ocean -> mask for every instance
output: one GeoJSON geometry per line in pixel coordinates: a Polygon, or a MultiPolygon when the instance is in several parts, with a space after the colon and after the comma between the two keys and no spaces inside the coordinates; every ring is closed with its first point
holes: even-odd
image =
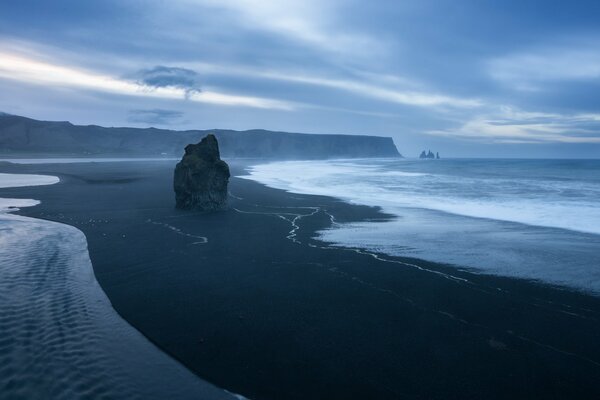
{"type": "Polygon", "coordinates": [[[393,218],[389,219],[351,223],[335,223],[331,228],[318,232],[316,238],[334,246],[358,248],[394,256],[408,257],[443,263],[471,272],[525,279],[600,296],[600,160],[449,159],[433,160],[393,159],[362,159],[357,160],[301,161],[276,162],[251,166],[243,178],[255,180],[268,186],[296,193],[333,196],[351,203],[380,207],[393,218]]]}

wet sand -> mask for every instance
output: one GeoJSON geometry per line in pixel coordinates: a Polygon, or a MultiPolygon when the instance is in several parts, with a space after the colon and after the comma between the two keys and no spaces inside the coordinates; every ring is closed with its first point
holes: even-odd
{"type": "MultiPolygon", "coordinates": [[[[117,314],[96,280],[88,253],[86,238],[81,231],[70,225],[7,213],[16,209],[35,206],[39,201],[31,199],[0,199],[0,400],[50,399],[58,400],[101,399],[122,400],[179,399],[234,400],[235,396],[202,380],[150,342],[117,314]]],[[[57,182],[58,178],[52,176],[0,175],[0,187],[46,185],[57,182]]]]}
{"type": "Polygon", "coordinates": [[[84,235],[72,226],[48,221],[0,213],[0,243],[7,248],[0,249],[0,332],[0,399],[50,399],[54,400],[109,399],[115,400],[186,399],[196,398],[220,400],[235,400],[234,396],[203,381],[152,344],[118,315],[94,278],[84,235]]]}
{"type": "MultiPolygon", "coordinates": [[[[0,172],[38,173],[59,176],[61,183],[46,187],[0,189],[0,197],[20,197],[41,199],[42,205],[22,210],[21,214],[70,224],[85,232],[96,277],[117,311],[133,326],[200,376],[221,387],[253,399],[388,398],[500,399],[511,398],[599,398],[600,386],[600,298],[520,280],[472,274],[450,266],[331,247],[312,239],[313,233],[336,222],[387,218],[375,208],[350,205],[328,197],[296,195],[268,188],[254,182],[235,178],[231,182],[230,211],[212,214],[175,211],[172,187],[172,161],[157,162],[65,164],[55,165],[1,165],[0,172]]],[[[242,173],[242,165],[232,164],[233,175],[242,173]]]]}

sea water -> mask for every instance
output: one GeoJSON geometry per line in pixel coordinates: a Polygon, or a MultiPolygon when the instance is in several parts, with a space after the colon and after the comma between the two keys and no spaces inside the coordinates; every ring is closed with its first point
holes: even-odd
{"type": "Polygon", "coordinates": [[[355,160],[301,161],[278,162],[253,166],[246,177],[270,186],[296,193],[334,196],[352,203],[381,207],[383,211],[394,216],[391,220],[337,224],[317,234],[319,239],[335,246],[356,247],[396,256],[411,257],[450,264],[473,272],[520,278],[571,288],[600,295],[600,160],[444,159],[438,160],[376,159],[355,160]]]}

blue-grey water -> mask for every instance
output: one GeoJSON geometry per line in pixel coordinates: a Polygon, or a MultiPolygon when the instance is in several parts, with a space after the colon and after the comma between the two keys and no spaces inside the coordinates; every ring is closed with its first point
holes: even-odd
{"type": "Polygon", "coordinates": [[[406,256],[446,263],[474,272],[527,279],[579,290],[596,295],[600,294],[600,160],[443,159],[439,160],[366,159],[362,160],[296,161],[261,164],[249,168],[247,178],[291,192],[334,196],[353,203],[382,207],[385,212],[396,216],[392,220],[337,224],[317,234],[319,239],[337,246],[357,247],[397,256],[406,256]]]}

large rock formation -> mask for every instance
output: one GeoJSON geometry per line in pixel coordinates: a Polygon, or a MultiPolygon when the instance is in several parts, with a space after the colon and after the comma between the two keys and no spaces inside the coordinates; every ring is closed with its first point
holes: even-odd
{"type": "Polygon", "coordinates": [[[213,211],[225,208],[228,192],[227,188],[230,175],[228,164],[221,160],[218,143],[214,135],[209,134],[197,144],[190,144],[186,146],[183,158],[176,166],[174,174],[174,188],[176,196],[176,207],[180,209],[188,209],[208,211],[213,211]]]}

